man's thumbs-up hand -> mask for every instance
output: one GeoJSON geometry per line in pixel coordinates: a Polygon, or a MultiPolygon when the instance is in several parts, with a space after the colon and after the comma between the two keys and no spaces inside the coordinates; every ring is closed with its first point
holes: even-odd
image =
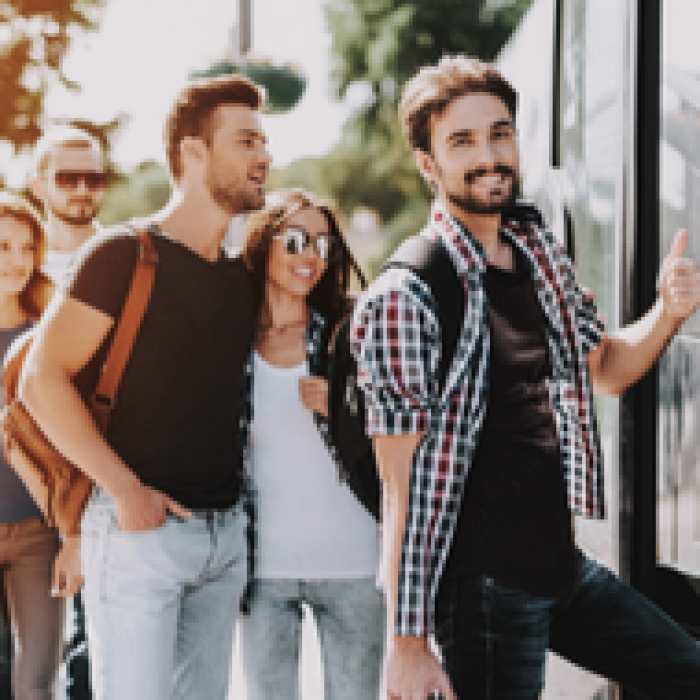
{"type": "Polygon", "coordinates": [[[700,275],[697,264],[693,261],[682,257],[689,240],[689,233],[681,229],[677,234],[670,252],[663,262],[658,280],[657,287],[663,306],[664,312],[670,317],[678,321],[683,321],[693,312],[700,301],[700,275]]]}

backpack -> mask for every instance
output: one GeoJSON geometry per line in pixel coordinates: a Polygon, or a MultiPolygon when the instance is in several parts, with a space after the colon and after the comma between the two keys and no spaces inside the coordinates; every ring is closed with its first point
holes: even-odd
{"type": "MultiPolygon", "coordinates": [[[[366,434],[364,397],[357,385],[357,366],[350,349],[350,333],[351,317],[347,316],[336,330],[330,344],[328,360],[329,406],[329,425],[331,440],[337,452],[340,464],[341,478],[368,512],[376,519],[380,517],[381,487],[371,439],[366,434]]],[[[464,312],[464,292],[461,280],[447,250],[442,243],[419,235],[407,239],[387,261],[382,271],[395,267],[408,268],[430,288],[434,298],[442,336],[442,351],[438,371],[439,387],[444,387],[461,332],[464,312]]]]}
{"type": "MultiPolygon", "coordinates": [[[[5,459],[17,473],[42,512],[46,523],[67,535],[79,534],[81,514],[93,487],[92,479],[62,455],[49,440],[16,394],[23,365],[34,338],[34,327],[16,338],[8,351],[3,364],[4,406],[0,414],[0,434],[3,438],[5,459]]],[[[90,409],[94,419],[103,435],[107,432],[117,390],[150,299],[157,263],[157,255],[147,231],[133,231],[139,242],[139,251],[129,289],[119,318],[115,325],[110,348],[97,385],[92,393],[90,409]]]]}

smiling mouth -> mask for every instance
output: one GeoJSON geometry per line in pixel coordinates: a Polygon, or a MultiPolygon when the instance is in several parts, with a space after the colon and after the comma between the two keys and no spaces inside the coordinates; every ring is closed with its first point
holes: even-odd
{"type": "Polygon", "coordinates": [[[487,187],[497,187],[506,184],[506,176],[499,174],[491,175],[478,177],[473,179],[471,183],[478,186],[487,187]]]}
{"type": "Polygon", "coordinates": [[[315,270],[308,268],[293,268],[292,273],[305,279],[312,279],[315,274],[315,270]]]}
{"type": "Polygon", "coordinates": [[[466,183],[470,184],[474,184],[485,187],[495,187],[507,184],[508,181],[513,181],[516,176],[515,171],[510,167],[503,165],[496,165],[492,170],[488,170],[480,168],[466,173],[464,177],[466,183]]]}

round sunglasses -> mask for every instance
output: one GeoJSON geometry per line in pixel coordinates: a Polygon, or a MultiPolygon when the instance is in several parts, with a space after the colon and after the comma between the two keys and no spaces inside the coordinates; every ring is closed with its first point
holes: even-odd
{"type": "Polygon", "coordinates": [[[282,241],[285,250],[288,254],[297,255],[305,251],[309,246],[313,246],[316,253],[322,260],[327,261],[335,257],[338,251],[338,242],[332,235],[326,234],[321,234],[316,236],[312,236],[301,227],[288,227],[284,232],[273,236],[274,239],[282,241]]]}

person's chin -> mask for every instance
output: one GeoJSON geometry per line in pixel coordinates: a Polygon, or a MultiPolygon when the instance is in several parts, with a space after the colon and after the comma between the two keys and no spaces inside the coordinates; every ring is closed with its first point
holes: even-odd
{"type": "Polygon", "coordinates": [[[474,198],[472,200],[476,210],[486,214],[497,214],[507,210],[512,207],[515,201],[512,191],[508,190],[502,191],[493,191],[484,197],[474,198]]]}
{"type": "Polygon", "coordinates": [[[311,292],[315,285],[316,281],[301,279],[295,276],[286,279],[283,285],[289,295],[297,297],[306,297],[311,292]]]}
{"type": "Polygon", "coordinates": [[[249,193],[242,201],[242,206],[233,213],[237,214],[255,211],[262,209],[265,203],[265,192],[261,192],[249,193]]]}
{"type": "Polygon", "coordinates": [[[28,281],[28,278],[20,281],[10,280],[0,280],[0,294],[9,295],[19,295],[24,289],[28,281]]]}

